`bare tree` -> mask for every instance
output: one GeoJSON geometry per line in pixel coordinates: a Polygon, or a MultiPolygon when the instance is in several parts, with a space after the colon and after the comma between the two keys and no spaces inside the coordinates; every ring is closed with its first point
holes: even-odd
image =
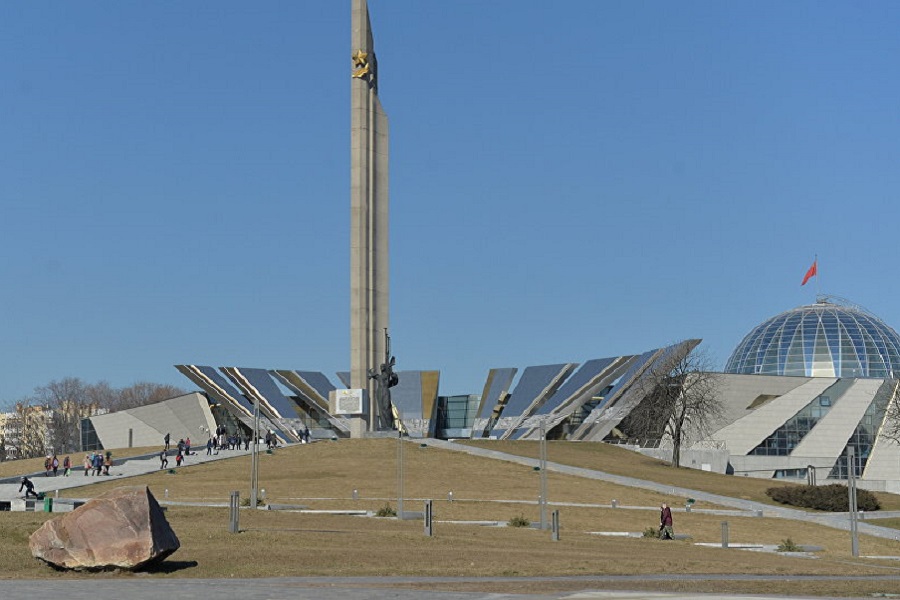
{"type": "Polygon", "coordinates": [[[16,403],[14,412],[11,417],[13,421],[11,429],[13,437],[11,445],[15,452],[16,458],[30,458],[45,455],[47,450],[48,430],[47,416],[49,411],[43,406],[31,404],[31,400],[27,399],[16,403]]]}
{"type": "Polygon", "coordinates": [[[90,396],[87,391],[88,387],[78,378],[69,377],[56,381],[52,381],[46,385],[35,389],[35,397],[39,403],[48,409],[49,433],[48,446],[51,451],[58,453],[68,453],[80,450],[80,443],[81,419],[96,413],[97,406],[92,404],[90,396]]]}
{"type": "Polygon", "coordinates": [[[670,439],[673,447],[671,465],[677,468],[680,463],[681,451],[685,444],[698,440],[709,433],[710,429],[722,415],[722,407],[719,399],[720,375],[712,371],[712,360],[704,350],[695,350],[677,362],[667,370],[660,369],[654,372],[653,366],[643,378],[645,397],[620,424],[619,429],[628,436],[649,439],[670,439]]]}
{"type": "Polygon", "coordinates": [[[137,383],[117,391],[117,398],[114,403],[108,407],[111,411],[122,410],[152,404],[187,393],[180,388],[166,384],[160,384],[148,382],[135,382],[137,383]]]}
{"type": "Polygon", "coordinates": [[[900,380],[887,380],[891,386],[891,392],[886,409],[884,420],[880,435],[896,442],[900,444],[900,380]]]}

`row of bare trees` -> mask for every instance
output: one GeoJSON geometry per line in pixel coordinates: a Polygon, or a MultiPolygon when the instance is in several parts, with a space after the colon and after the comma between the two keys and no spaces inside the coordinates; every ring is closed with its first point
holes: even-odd
{"type": "Polygon", "coordinates": [[[69,453],[80,449],[81,420],[92,415],[128,409],[151,404],[183,394],[184,390],[172,385],[141,382],[122,388],[114,388],[108,382],[86,383],[78,378],[70,377],[50,382],[35,389],[33,394],[15,403],[11,411],[5,414],[5,425],[0,433],[0,461],[8,457],[25,458],[40,456],[50,453],[69,453]]]}

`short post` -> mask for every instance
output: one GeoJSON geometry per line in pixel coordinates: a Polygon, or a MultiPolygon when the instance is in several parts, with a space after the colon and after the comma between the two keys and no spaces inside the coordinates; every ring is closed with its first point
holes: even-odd
{"type": "Polygon", "coordinates": [[[239,508],[240,506],[239,491],[232,491],[230,497],[230,514],[229,533],[239,533],[239,508]]]}
{"type": "Polygon", "coordinates": [[[552,511],[551,516],[551,541],[559,541],[560,537],[560,530],[559,513],[559,509],[552,511]]]}
{"type": "Polygon", "coordinates": [[[729,526],[727,521],[723,521],[721,524],[721,548],[728,548],[729,544],[729,526]]]}
{"type": "Polygon", "coordinates": [[[128,434],[128,448],[132,448],[133,446],[133,429],[129,427],[128,434]]]}
{"type": "Polygon", "coordinates": [[[164,491],[164,498],[167,499],[168,499],[169,495],[169,490],[166,488],[164,491]]]}
{"type": "Polygon", "coordinates": [[[617,499],[613,499],[611,503],[612,508],[616,508],[618,507],[618,503],[617,499]]]}
{"type": "Polygon", "coordinates": [[[453,502],[453,493],[454,492],[450,491],[448,493],[448,502],[453,502]]]}
{"type": "Polygon", "coordinates": [[[352,492],[352,498],[353,500],[357,500],[359,499],[358,490],[356,489],[355,488],[352,492]]]}
{"type": "Polygon", "coordinates": [[[433,535],[432,520],[433,513],[432,512],[432,500],[430,499],[425,501],[424,508],[424,532],[425,536],[431,537],[433,535]]]}

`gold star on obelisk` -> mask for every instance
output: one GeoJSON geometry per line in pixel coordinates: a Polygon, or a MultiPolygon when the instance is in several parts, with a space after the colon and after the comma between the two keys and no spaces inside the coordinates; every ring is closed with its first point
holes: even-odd
{"type": "Polygon", "coordinates": [[[353,53],[352,58],[354,62],[354,67],[361,67],[367,64],[368,53],[363,52],[360,48],[353,53]]]}

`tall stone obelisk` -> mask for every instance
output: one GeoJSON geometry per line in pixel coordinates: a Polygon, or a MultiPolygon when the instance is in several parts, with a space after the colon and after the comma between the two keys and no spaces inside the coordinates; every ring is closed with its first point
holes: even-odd
{"type": "Polygon", "coordinates": [[[377,371],[384,359],[385,333],[389,325],[389,271],[388,128],[388,119],[378,98],[378,69],[366,0],[352,0],[351,83],[351,343],[351,387],[367,389],[369,394],[369,412],[366,427],[369,431],[390,428],[391,415],[379,415],[373,380],[369,378],[369,369],[377,371]]]}

